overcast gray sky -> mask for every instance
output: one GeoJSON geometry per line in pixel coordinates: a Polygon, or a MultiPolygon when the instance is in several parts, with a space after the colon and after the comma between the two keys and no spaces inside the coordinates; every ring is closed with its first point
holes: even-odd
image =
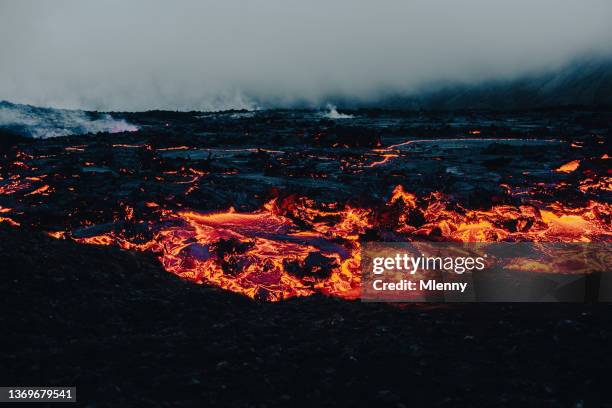
{"type": "Polygon", "coordinates": [[[139,110],[155,108],[184,109],[215,109],[253,107],[253,99],[286,104],[302,101],[322,105],[330,95],[366,99],[387,91],[408,92],[436,81],[478,81],[483,79],[509,77],[558,66],[578,55],[591,52],[612,52],[612,0],[404,0],[336,1],[252,0],[179,0],[175,1],[129,0],[88,1],[84,0],[0,0],[0,99],[46,106],[112,110],[139,110]]]}

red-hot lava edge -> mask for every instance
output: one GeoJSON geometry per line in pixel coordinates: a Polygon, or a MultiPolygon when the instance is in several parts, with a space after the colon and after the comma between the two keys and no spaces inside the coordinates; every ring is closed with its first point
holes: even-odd
{"type": "MultiPolygon", "coordinates": [[[[258,299],[276,301],[295,296],[307,296],[317,292],[352,299],[359,295],[360,273],[360,242],[367,240],[399,241],[506,242],[526,241],[543,242],[612,242],[611,204],[592,200],[582,207],[569,206],[558,201],[547,204],[530,198],[527,188],[518,193],[508,186],[508,193],[525,195],[520,206],[496,205],[487,210],[469,210],[437,191],[419,198],[398,184],[388,200],[375,208],[354,208],[337,204],[324,204],[305,197],[293,196],[271,200],[256,212],[242,213],[230,209],[226,212],[208,213],[168,210],[153,201],[146,204],[158,218],[154,223],[147,219],[148,239],[128,232],[126,227],[84,237],[69,231],[47,231],[50,236],[89,244],[115,245],[128,250],[154,251],[166,270],[191,281],[214,285],[258,299]]],[[[5,195],[28,191],[24,196],[52,194],[52,189],[37,177],[15,178],[1,185],[0,194],[5,195]]],[[[593,190],[610,191],[610,179],[606,176],[594,180],[586,178],[578,188],[585,193],[593,190]]],[[[132,206],[125,205],[124,224],[143,224],[146,220],[136,220],[132,206]]],[[[19,227],[19,222],[11,217],[12,209],[0,207],[0,221],[19,227]]],[[[555,171],[571,173],[578,168],[579,162],[569,162],[555,171]]]]}

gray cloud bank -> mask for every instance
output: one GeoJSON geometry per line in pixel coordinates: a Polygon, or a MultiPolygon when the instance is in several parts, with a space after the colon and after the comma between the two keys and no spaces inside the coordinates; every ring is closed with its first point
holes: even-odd
{"type": "Polygon", "coordinates": [[[322,106],[333,98],[360,101],[374,100],[385,94],[415,93],[437,83],[476,83],[493,79],[506,79],[559,67],[577,56],[591,54],[608,55],[612,53],[612,2],[608,0],[447,0],[311,1],[277,0],[173,1],[1,0],[0,5],[0,99],[37,105],[99,110],[145,110],[149,109],[212,110],[266,106],[322,106]]]}

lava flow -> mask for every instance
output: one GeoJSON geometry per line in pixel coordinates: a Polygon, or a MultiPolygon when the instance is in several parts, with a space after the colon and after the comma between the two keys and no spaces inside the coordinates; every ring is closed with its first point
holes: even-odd
{"type": "MultiPolygon", "coordinates": [[[[227,212],[206,214],[190,211],[181,211],[177,213],[164,212],[164,217],[155,228],[154,236],[150,241],[137,243],[125,238],[121,233],[112,232],[83,238],[74,238],[77,242],[101,245],[118,245],[125,249],[138,250],[151,250],[159,254],[159,258],[165,269],[181,277],[199,283],[211,284],[255,298],[269,300],[279,300],[294,296],[310,295],[317,291],[328,294],[346,297],[357,297],[359,287],[359,237],[369,226],[369,211],[347,208],[342,211],[323,211],[310,207],[302,207],[304,199],[298,204],[290,200],[284,200],[281,209],[274,199],[261,210],[253,213],[238,213],[232,210],[227,212]],[[295,218],[296,210],[300,213],[301,219],[295,218]]],[[[54,232],[55,237],[65,237],[54,232]]]]}
{"type": "Polygon", "coordinates": [[[84,238],[74,238],[79,242],[106,245],[116,244],[126,249],[151,250],[157,253],[165,269],[183,278],[199,283],[211,284],[255,298],[275,301],[295,296],[305,296],[316,292],[349,298],[358,297],[360,280],[360,240],[375,232],[374,238],[397,241],[512,242],[538,241],[551,242],[612,242],[610,226],[611,205],[592,201],[584,208],[570,209],[557,202],[544,210],[531,205],[513,206],[495,206],[487,210],[469,210],[451,202],[448,198],[438,192],[419,198],[397,185],[387,203],[375,209],[357,209],[349,207],[337,211],[334,205],[318,206],[313,200],[292,197],[267,203],[260,211],[250,213],[226,212],[205,214],[191,211],[163,212],[164,218],[154,227],[155,235],[150,241],[137,243],[116,232],[84,238]]]}

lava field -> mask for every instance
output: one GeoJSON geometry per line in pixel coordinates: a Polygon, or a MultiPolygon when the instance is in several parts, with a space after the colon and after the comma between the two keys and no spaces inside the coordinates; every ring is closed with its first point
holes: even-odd
{"type": "Polygon", "coordinates": [[[360,244],[365,241],[534,242],[612,242],[612,174],[609,157],[612,116],[609,112],[568,110],[507,113],[482,112],[436,113],[418,112],[356,111],[346,118],[331,120],[314,111],[279,110],[255,112],[238,111],[217,113],[169,112],[122,113],[114,115],[136,126],[137,131],[110,134],[102,133],[40,139],[25,138],[3,131],[0,161],[0,221],[26,231],[41,232],[58,239],[153,253],[165,270],[190,281],[224,288],[257,299],[273,301],[319,293],[350,299],[359,296],[360,244]]]}

